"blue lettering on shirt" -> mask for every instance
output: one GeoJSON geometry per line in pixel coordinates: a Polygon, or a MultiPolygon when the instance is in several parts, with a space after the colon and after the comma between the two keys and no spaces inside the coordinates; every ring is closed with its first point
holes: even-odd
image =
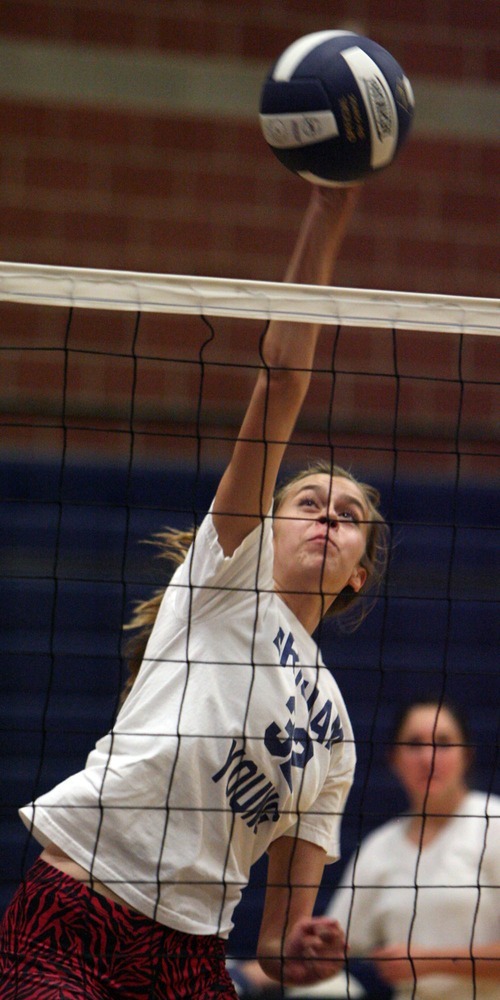
{"type": "Polygon", "coordinates": [[[280,664],[284,666],[287,664],[290,658],[293,667],[298,662],[299,656],[293,645],[294,641],[293,634],[290,632],[285,642],[285,634],[280,627],[274,640],[274,644],[277,648],[280,654],[280,664]]]}
{"type": "MultiPolygon", "coordinates": [[[[292,791],[292,767],[303,769],[313,755],[315,742],[330,750],[333,744],[343,740],[343,732],[339,714],[335,712],[333,702],[329,698],[313,712],[320,694],[319,687],[305,679],[300,666],[295,672],[295,683],[298,691],[305,701],[310,714],[309,730],[295,725],[295,698],[289,699],[286,706],[290,715],[283,727],[274,721],[266,728],[264,740],[266,748],[272,756],[280,758],[280,769],[292,791]]],[[[290,631],[287,637],[280,627],[273,642],[280,654],[280,665],[286,665],[290,660],[294,669],[299,658],[294,645],[294,636],[290,631]]]]}
{"type": "MultiPolygon", "coordinates": [[[[295,725],[296,697],[291,695],[286,703],[288,717],[284,723],[271,722],[264,731],[264,745],[270,755],[279,760],[279,767],[290,790],[293,791],[292,768],[304,769],[313,756],[316,744],[329,751],[334,744],[343,741],[344,736],[340,718],[330,698],[317,705],[320,694],[318,686],[305,678],[300,666],[296,669],[299,657],[294,645],[294,636],[290,631],[287,637],[280,627],[273,642],[279,652],[280,666],[292,665],[294,673],[297,696],[304,699],[309,713],[308,729],[295,725]]],[[[225,794],[232,812],[240,815],[246,824],[255,832],[262,822],[276,822],[279,818],[279,793],[267,776],[261,772],[253,760],[246,755],[244,742],[233,739],[225,764],[211,779],[216,783],[225,779],[225,794]]]]}
{"type": "Polygon", "coordinates": [[[264,822],[277,822],[279,818],[279,812],[278,808],[279,796],[278,792],[263,773],[259,771],[255,762],[245,756],[245,750],[243,742],[239,746],[237,741],[233,739],[226,762],[218,773],[212,776],[212,780],[216,783],[226,778],[225,790],[229,805],[233,812],[240,814],[247,826],[256,832],[259,825],[264,822]]]}

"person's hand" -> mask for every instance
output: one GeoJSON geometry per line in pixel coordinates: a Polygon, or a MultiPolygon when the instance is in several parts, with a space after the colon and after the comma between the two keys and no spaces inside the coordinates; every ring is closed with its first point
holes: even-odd
{"type": "Polygon", "coordinates": [[[285,958],[283,980],[289,985],[298,985],[309,984],[323,980],[337,974],[343,968],[346,952],[345,938],[344,933],[337,921],[326,917],[312,917],[298,921],[287,936],[284,949],[285,958]]]}
{"type": "Polygon", "coordinates": [[[364,184],[360,182],[352,185],[345,185],[341,187],[333,187],[321,185],[312,185],[312,189],[310,195],[311,202],[320,210],[334,213],[336,218],[343,206],[349,206],[349,211],[352,211],[359,201],[364,188],[364,184]]]}

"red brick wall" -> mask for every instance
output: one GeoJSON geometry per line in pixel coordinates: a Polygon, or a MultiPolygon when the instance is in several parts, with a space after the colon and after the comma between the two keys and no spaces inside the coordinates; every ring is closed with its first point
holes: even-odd
{"type": "MultiPolygon", "coordinates": [[[[77,105],[33,98],[24,101],[4,95],[0,100],[2,139],[0,211],[1,256],[6,260],[279,280],[307,193],[307,185],[280,166],[264,144],[257,121],[77,105]]],[[[0,38],[143,51],[271,62],[290,41],[311,30],[345,25],[358,28],[391,50],[411,77],[463,84],[464,88],[493,85],[498,70],[493,38],[498,9],[494,0],[483,0],[479,8],[459,0],[348,0],[337,0],[333,24],[331,3],[285,0],[237,4],[233,1],[115,0],[4,0],[0,8],[0,38]]],[[[484,296],[497,296],[495,204],[498,147],[492,139],[428,134],[418,128],[394,165],[366,186],[362,205],[344,247],[336,278],[337,284],[484,296]]],[[[2,407],[10,421],[25,410],[41,422],[60,408],[61,353],[43,355],[4,355],[2,407]]],[[[107,373],[105,360],[74,356],[66,404],[70,413],[123,415],[128,389],[113,376],[116,360],[107,373]]],[[[149,374],[141,373],[139,409],[145,419],[188,420],[193,388],[185,372],[165,376],[149,365],[149,374]]],[[[415,384],[405,396],[404,431],[436,437],[456,426],[456,404],[439,383],[415,384]]],[[[388,430],[392,402],[382,389],[369,393],[365,376],[344,392],[341,425],[364,433],[388,430]]],[[[237,421],[252,373],[221,383],[214,369],[206,415],[213,424],[237,421]]],[[[488,441],[492,432],[492,392],[488,387],[476,391],[467,416],[467,434],[488,441]]],[[[470,378],[492,381],[495,345],[484,337],[466,346],[470,378]]],[[[380,360],[381,333],[351,337],[349,362],[362,371],[380,360]]],[[[29,330],[42,324],[50,341],[53,334],[43,319],[20,320],[18,311],[4,306],[0,343],[17,345],[20,325],[29,330]]],[[[453,356],[457,378],[456,338],[446,338],[445,348],[426,337],[412,355],[412,373],[417,373],[424,357],[453,356]]],[[[228,331],[231,356],[249,358],[247,339],[228,331]]],[[[60,348],[64,321],[50,310],[60,348]]],[[[15,446],[33,431],[17,429],[15,446]]],[[[313,428],[320,419],[313,406],[309,418],[313,428]]],[[[43,431],[44,447],[50,442],[50,430],[43,431]]],[[[95,329],[97,315],[83,324],[95,329]]]]}

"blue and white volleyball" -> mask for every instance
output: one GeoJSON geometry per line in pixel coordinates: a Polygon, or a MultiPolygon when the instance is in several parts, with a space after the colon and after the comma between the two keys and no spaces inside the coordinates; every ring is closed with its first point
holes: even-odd
{"type": "Polygon", "coordinates": [[[391,164],[409,133],[414,113],[414,99],[411,84],[400,66],[389,52],[368,38],[349,31],[333,30],[312,33],[297,40],[286,49],[274,64],[261,89],[260,121],[265,140],[278,158],[287,168],[313,183],[335,186],[359,181],[391,164]]]}

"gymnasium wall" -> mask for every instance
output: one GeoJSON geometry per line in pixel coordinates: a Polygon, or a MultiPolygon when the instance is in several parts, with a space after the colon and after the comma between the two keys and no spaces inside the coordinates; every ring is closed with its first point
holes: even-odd
{"type": "Polygon", "coordinates": [[[418,103],[414,138],[393,169],[370,187],[338,272],[340,284],[474,295],[497,295],[494,224],[498,117],[497,3],[484,0],[478,5],[457,0],[337,0],[253,0],[245,5],[228,0],[119,0],[3,0],[0,15],[0,90],[3,144],[1,234],[3,258],[100,267],[280,279],[294,228],[306,195],[305,183],[288,176],[264,146],[256,119],[260,83],[268,66],[288,43],[302,34],[327,27],[355,27],[395,53],[414,85],[418,103]]]}
{"type": "MultiPolygon", "coordinates": [[[[413,136],[392,168],[367,184],[360,209],[344,245],[335,280],[339,285],[485,296],[497,295],[495,165],[498,157],[498,67],[495,57],[496,2],[482,0],[480,7],[457,0],[400,0],[342,0],[332,3],[282,0],[236,4],[231,0],[141,0],[4,0],[0,9],[0,111],[2,130],[0,205],[1,256],[3,260],[274,280],[281,279],[309,186],[286,171],[266,148],[257,121],[258,93],[267,68],[279,52],[297,36],[325,27],[348,27],[368,34],[395,54],[413,82],[417,108],[413,136]]],[[[65,408],[67,422],[93,424],[97,413],[121,427],[129,415],[130,365],[115,358],[80,359],[79,349],[98,344],[118,353],[132,338],[131,322],[98,314],[74,319],[70,339],[65,341],[67,316],[56,310],[22,310],[4,305],[0,311],[1,360],[0,411],[4,414],[3,449],[28,453],[58,450],[61,442],[50,429],[61,408],[64,343],[70,352],[65,408]],[[44,349],[34,355],[5,349],[22,345],[44,349]]],[[[461,416],[461,436],[488,453],[495,430],[495,345],[487,338],[469,338],[463,352],[457,337],[400,337],[400,373],[407,378],[399,405],[399,442],[422,440],[424,451],[448,449],[454,438],[462,378],[468,383],[461,416]]],[[[368,330],[344,338],[339,365],[355,374],[342,382],[336,428],[352,442],[367,435],[378,448],[393,432],[394,400],[386,375],[395,371],[391,337],[368,330]]],[[[219,326],[203,417],[206,426],[234,435],[253,376],[258,329],[219,326]],[[242,364],[237,377],[221,380],[215,363],[221,358],[242,364]]],[[[149,429],[156,423],[173,431],[192,428],[197,399],[189,366],[171,376],[143,362],[135,414],[149,429]]],[[[141,346],[177,355],[182,346],[199,344],[199,330],[166,318],[141,328],[141,346]]],[[[119,440],[81,431],[72,435],[69,449],[120,452],[119,440]]],[[[311,393],[307,429],[317,435],[324,426],[325,391],[311,393]]],[[[155,434],[141,440],[146,461],[164,448],[155,434]]],[[[461,469],[472,476],[489,473],[491,464],[484,458],[461,469]]],[[[330,363],[331,343],[325,336],[319,361],[330,363]]],[[[442,458],[430,458],[427,465],[442,474],[442,458]]],[[[170,454],[175,461],[183,451],[172,438],[170,454]]],[[[223,460],[221,449],[213,445],[211,458],[223,460]]]]}

